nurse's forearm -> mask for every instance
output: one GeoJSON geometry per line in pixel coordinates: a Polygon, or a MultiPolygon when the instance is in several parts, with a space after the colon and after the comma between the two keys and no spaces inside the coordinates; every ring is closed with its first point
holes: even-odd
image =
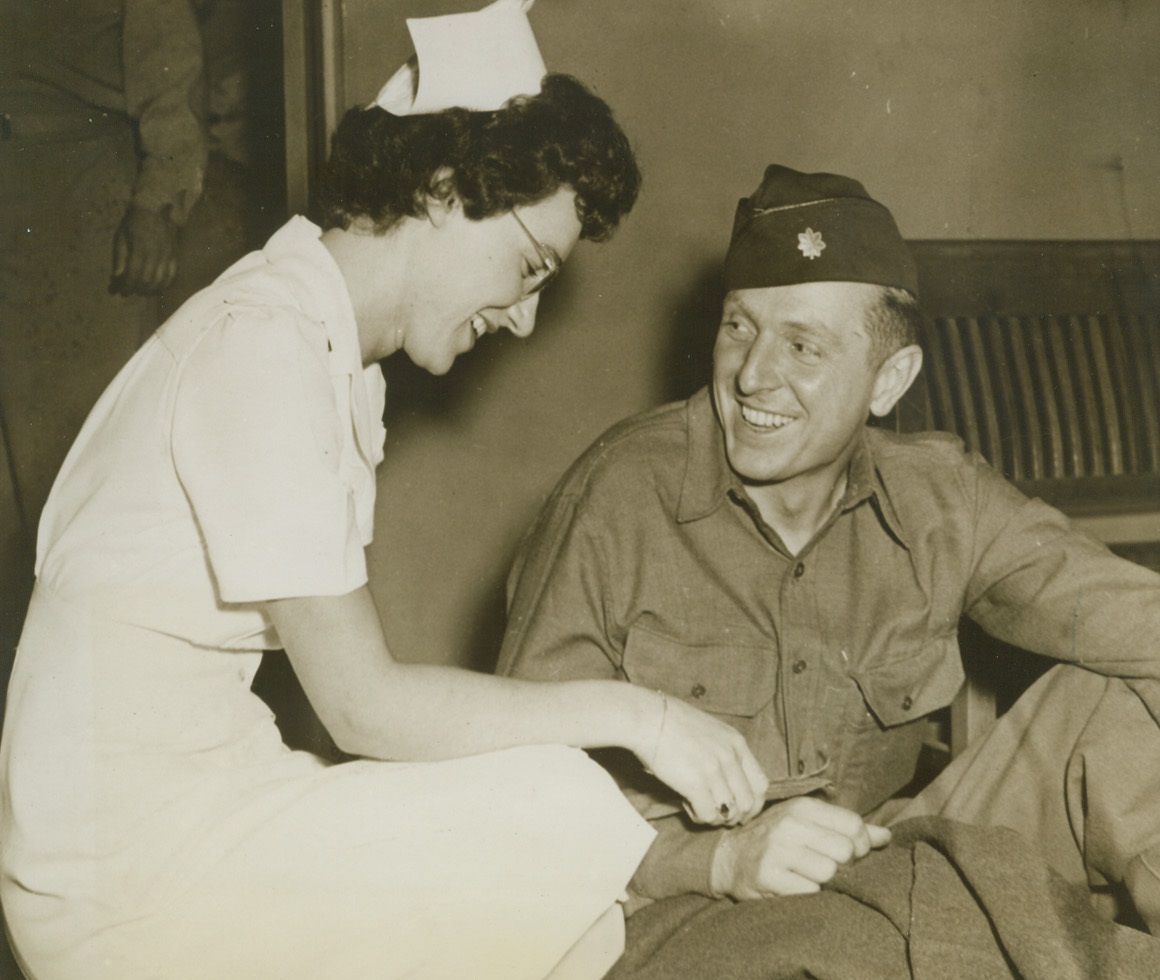
{"type": "Polygon", "coordinates": [[[399,663],[390,655],[370,590],[366,586],[345,596],[293,598],[271,602],[267,607],[307,696],[338,746],[350,754],[383,759],[435,760],[526,744],[557,743],[582,747],[623,746],[648,760],[661,726],[662,701],[654,692],[610,681],[576,681],[547,683],[500,678],[452,667],[399,663]]]}
{"type": "Polygon", "coordinates": [[[306,694],[339,747],[352,754],[385,760],[436,760],[531,744],[563,744],[583,748],[618,746],[631,750],[685,801],[693,818],[703,823],[737,823],[759,813],[768,781],[741,734],[734,728],[682,702],[631,684],[610,680],[545,682],[496,677],[445,666],[397,663],[389,652],[370,591],[365,587],[345,596],[287,599],[270,602],[267,607],[306,694]]]}

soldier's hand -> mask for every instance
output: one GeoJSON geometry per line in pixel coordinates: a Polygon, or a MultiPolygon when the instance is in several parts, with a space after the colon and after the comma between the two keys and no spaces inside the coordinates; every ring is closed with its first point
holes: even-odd
{"type": "Polygon", "coordinates": [[[715,893],[741,900],[816,892],[837,873],[838,868],[866,856],[871,849],[885,846],[891,839],[890,829],[865,822],[857,813],[812,797],[799,797],[774,804],[749,824],[726,831],[716,850],[712,871],[712,887],[715,893]]]}

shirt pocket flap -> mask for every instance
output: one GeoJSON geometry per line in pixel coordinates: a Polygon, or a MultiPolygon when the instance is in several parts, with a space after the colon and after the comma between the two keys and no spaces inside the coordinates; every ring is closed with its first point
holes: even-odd
{"type": "Polygon", "coordinates": [[[665,691],[713,714],[752,717],[773,697],[775,683],[774,658],[772,651],[765,647],[738,645],[695,645],[685,644],[637,627],[629,630],[623,658],[624,672],[634,684],[665,691]]]}
{"type": "Polygon", "coordinates": [[[963,683],[964,675],[956,633],[936,639],[901,658],[855,671],[853,676],[868,706],[882,725],[891,727],[915,720],[950,704],[963,683]]]}

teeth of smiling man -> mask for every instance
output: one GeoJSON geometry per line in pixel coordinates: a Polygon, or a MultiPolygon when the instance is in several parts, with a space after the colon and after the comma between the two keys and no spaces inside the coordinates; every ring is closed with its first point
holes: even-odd
{"type": "Polygon", "coordinates": [[[743,417],[751,424],[763,428],[779,428],[793,421],[791,417],[769,412],[761,411],[742,404],[741,409],[743,417]]]}
{"type": "Polygon", "coordinates": [[[474,332],[477,338],[482,337],[487,329],[487,324],[484,318],[480,314],[476,314],[471,317],[469,324],[474,332]]]}

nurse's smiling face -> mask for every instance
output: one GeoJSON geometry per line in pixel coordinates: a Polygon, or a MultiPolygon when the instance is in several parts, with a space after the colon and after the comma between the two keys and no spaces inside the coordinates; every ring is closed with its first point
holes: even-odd
{"type": "Polygon", "coordinates": [[[415,364],[438,376],[447,372],[457,356],[470,350],[482,335],[504,329],[526,338],[534,328],[540,289],[578,243],[581,231],[573,190],[562,188],[540,202],[477,221],[467,219],[457,201],[435,206],[430,214],[431,234],[424,237],[424,247],[412,263],[411,302],[400,337],[402,348],[415,364]]]}

